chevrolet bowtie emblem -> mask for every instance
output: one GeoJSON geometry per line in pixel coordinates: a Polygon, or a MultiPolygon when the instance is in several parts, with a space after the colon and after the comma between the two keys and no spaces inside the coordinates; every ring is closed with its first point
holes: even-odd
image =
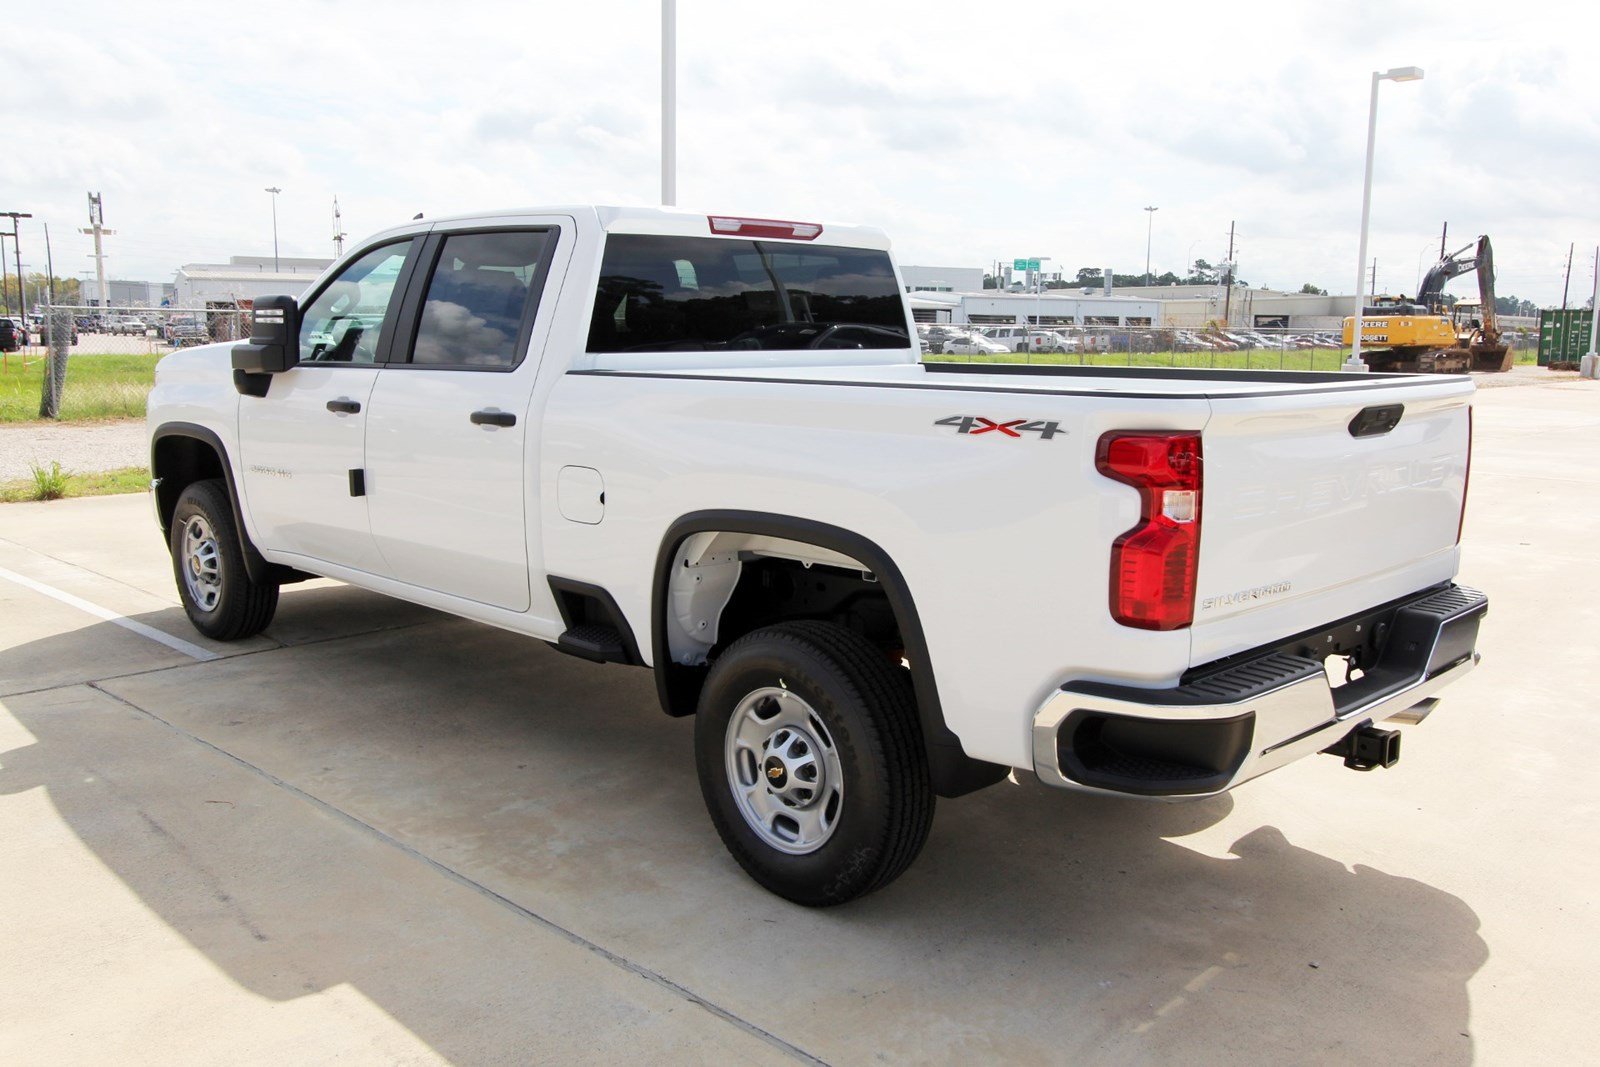
{"type": "Polygon", "coordinates": [[[769,778],[777,779],[783,776],[783,768],[779,766],[771,766],[767,771],[769,778]]]}

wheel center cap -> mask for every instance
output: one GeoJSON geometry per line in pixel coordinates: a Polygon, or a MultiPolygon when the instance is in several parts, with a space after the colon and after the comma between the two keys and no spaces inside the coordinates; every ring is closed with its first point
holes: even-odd
{"type": "Polygon", "coordinates": [[[788,779],[788,770],[781,758],[773,754],[764,760],[763,769],[770,790],[781,790],[786,786],[788,779]]]}

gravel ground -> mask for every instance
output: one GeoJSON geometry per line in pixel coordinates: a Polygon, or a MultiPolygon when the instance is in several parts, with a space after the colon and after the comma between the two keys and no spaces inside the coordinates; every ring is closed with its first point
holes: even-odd
{"type": "Polygon", "coordinates": [[[144,420],[126,420],[103,423],[57,425],[30,424],[0,427],[0,482],[29,478],[33,462],[45,467],[54,460],[65,470],[78,473],[90,473],[147,464],[149,455],[144,420]]]}

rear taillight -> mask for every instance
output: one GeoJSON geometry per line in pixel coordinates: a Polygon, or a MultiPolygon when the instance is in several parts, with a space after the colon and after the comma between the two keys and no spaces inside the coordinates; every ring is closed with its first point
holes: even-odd
{"type": "Polygon", "coordinates": [[[1111,554],[1110,611],[1122,625],[1158,630],[1178,629],[1192,624],[1202,513],[1202,459],[1200,434],[1189,432],[1112,431],[1099,438],[1096,460],[1098,470],[1105,476],[1136,488],[1141,496],[1140,522],[1115,540],[1111,554]]]}
{"type": "Polygon", "coordinates": [[[1467,407],[1468,421],[1467,452],[1465,473],[1463,486],[1461,506],[1456,543],[1460,544],[1464,530],[1465,513],[1470,482],[1473,434],[1473,408],[1467,407]]]}
{"type": "Polygon", "coordinates": [[[712,234],[756,238],[768,238],[802,240],[813,240],[821,234],[823,229],[820,224],[778,220],[713,216],[707,216],[712,234]]]}

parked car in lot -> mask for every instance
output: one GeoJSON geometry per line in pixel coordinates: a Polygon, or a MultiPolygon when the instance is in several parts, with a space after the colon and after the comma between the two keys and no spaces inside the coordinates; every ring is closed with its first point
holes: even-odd
{"type": "Polygon", "coordinates": [[[979,334],[960,334],[950,338],[944,342],[944,352],[948,354],[979,355],[1008,354],[1011,350],[1004,345],[979,334]]]}
{"type": "Polygon", "coordinates": [[[209,343],[211,339],[204,324],[195,316],[175,316],[166,323],[162,330],[162,339],[169,345],[175,348],[180,348],[209,343]]]}
{"type": "Polygon", "coordinates": [[[143,320],[133,316],[117,316],[110,319],[109,332],[118,335],[132,335],[143,336],[148,328],[143,320]]]}
{"type": "Polygon", "coordinates": [[[0,317],[0,352],[8,353],[17,351],[27,343],[27,332],[19,320],[9,317],[0,317]]]}
{"type": "Polygon", "coordinates": [[[1396,720],[1420,722],[1441,689],[1472,670],[1484,595],[1454,584],[1466,496],[1473,384],[1467,377],[921,362],[885,234],[877,229],[602,206],[410,221],[355,245],[304,298],[258,298],[249,343],[202,345],[160,360],[148,406],[154,507],[187,618],[210,639],[244,639],[270,625],[282,586],[318,574],[531,636],[579,658],[650,669],[665,713],[694,717],[693,752],[709,818],[736,861],[762,886],[804,905],[835,905],[892,883],[925,845],[938,796],[956,797],[1024,772],[1051,786],[1106,796],[1188,798],[1215,795],[1319,751],[1364,771],[1398,759],[1396,720]],[[830,331],[848,332],[852,347],[814,346],[830,331]]]}
{"type": "Polygon", "coordinates": [[[1024,352],[1028,350],[1028,337],[1030,330],[1026,327],[1010,325],[983,326],[978,332],[987,338],[1003,345],[1011,352],[1024,352]]]}

